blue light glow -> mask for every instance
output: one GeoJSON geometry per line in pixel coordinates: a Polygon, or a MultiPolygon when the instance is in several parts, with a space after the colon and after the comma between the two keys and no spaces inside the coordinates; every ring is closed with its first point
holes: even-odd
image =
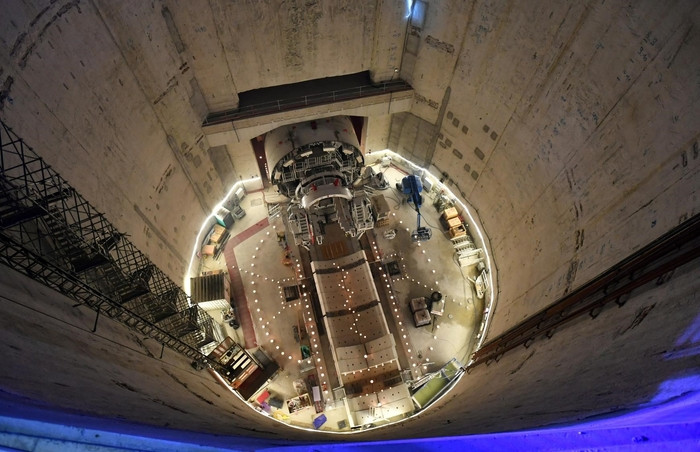
{"type": "Polygon", "coordinates": [[[268,452],[297,452],[313,450],[321,452],[392,450],[453,452],[457,450],[490,451],[567,451],[590,450],[617,451],[700,450],[700,393],[697,376],[678,378],[663,384],[653,402],[616,417],[609,416],[576,424],[531,430],[463,436],[403,439],[387,441],[334,443],[330,436],[320,436],[317,442],[296,442],[285,438],[267,439],[214,435],[133,424],[113,419],[95,418],[24,405],[25,400],[18,401],[0,396],[0,448],[10,447],[14,450],[28,450],[25,446],[30,443],[34,449],[83,451],[106,450],[131,450],[211,452],[237,450],[264,450],[268,452]],[[653,404],[662,399],[665,403],[653,404]]]}
{"type": "Polygon", "coordinates": [[[665,381],[660,385],[657,393],[651,401],[650,403],[655,405],[679,398],[680,397],[700,391],[700,375],[692,375],[677,378],[665,381]]]}
{"type": "Polygon", "coordinates": [[[411,17],[412,10],[413,4],[413,0],[406,0],[407,12],[408,10],[407,16],[406,14],[405,19],[407,19],[411,17]]]}
{"type": "Polygon", "coordinates": [[[665,353],[664,356],[667,360],[674,359],[683,358],[700,354],[700,313],[694,320],[692,324],[681,334],[675,343],[673,348],[665,353]]]}

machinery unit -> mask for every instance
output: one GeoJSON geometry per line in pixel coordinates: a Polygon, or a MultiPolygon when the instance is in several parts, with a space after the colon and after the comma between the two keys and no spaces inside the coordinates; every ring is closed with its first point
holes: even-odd
{"type": "Polygon", "coordinates": [[[273,130],[265,136],[265,150],[268,161],[271,165],[270,181],[276,185],[280,193],[290,199],[287,215],[288,223],[297,243],[306,246],[323,243],[326,225],[336,222],[348,236],[357,237],[374,226],[371,201],[364,189],[354,189],[354,182],[360,178],[364,165],[364,159],[350,119],[342,115],[326,119],[284,126],[273,130]]]}
{"type": "Polygon", "coordinates": [[[425,227],[421,227],[421,219],[420,208],[422,205],[422,197],[420,194],[422,191],[422,184],[419,176],[415,175],[403,177],[401,184],[403,194],[408,195],[408,202],[412,204],[417,213],[417,229],[412,232],[411,237],[412,241],[416,242],[429,240],[432,235],[432,229],[425,227]]]}

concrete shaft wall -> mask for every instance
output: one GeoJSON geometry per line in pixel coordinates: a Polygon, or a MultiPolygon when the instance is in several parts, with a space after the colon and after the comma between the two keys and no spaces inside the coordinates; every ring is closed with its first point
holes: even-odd
{"type": "MultiPolygon", "coordinates": [[[[697,2],[519,2],[513,1],[427,2],[424,20],[407,28],[405,2],[211,1],[16,1],[5,4],[0,19],[0,115],[31,145],[175,281],[181,279],[201,221],[234,180],[250,177],[257,169],[249,142],[218,143],[214,154],[200,124],[207,113],[237,106],[239,91],[369,70],[375,80],[389,80],[396,69],[416,90],[410,112],[368,118],[368,148],[391,147],[439,173],[478,210],[495,254],[500,291],[489,336],[494,337],[699,211],[700,7],[697,2]],[[211,160],[225,145],[233,166],[225,175],[211,160]]],[[[652,399],[664,384],[699,364],[692,352],[666,357],[664,351],[694,347],[686,334],[697,314],[697,266],[691,266],[657,289],[632,298],[622,309],[603,312],[595,321],[579,322],[547,341],[508,355],[498,364],[475,370],[437,411],[409,424],[372,433],[375,437],[460,433],[530,427],[632,406],[652,399]],[[639,387],[634,377],[645,375],[639,387]]],[[[228,434],[272,434],[269,422],[256,433],[259,417],[228,397],[173,353],[156,362],[152,345],[140,343],[117,325],[103,333],[106,343],[125,341],[112,352],[86,332],[85,321],[70,305],[13,273],[2,270],[9,300],[0,305],[12,322],[3,328],[3,354],[17,364],[2,371],[5,394],[135,421],[228,434]],[[30,298],[46,301],[35,308],[61,320],[47,323],[45,315],[24,307],[30,298]],[[48,351],[55,357],[37,370],[33,356],[48,351]],[[69,344],[79,334],[80,348],[69,344]]]]}

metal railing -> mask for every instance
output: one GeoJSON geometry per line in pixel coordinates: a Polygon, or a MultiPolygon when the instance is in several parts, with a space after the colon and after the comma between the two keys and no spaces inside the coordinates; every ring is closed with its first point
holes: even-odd
{"type": "MultiPolygon", "coordinates": [[[[212,318],[197,306],[191,306],[185,293],[142,253],[99,212],[90,204],[4,123],[0,119],[0,262],[97,311],[93,332],[102,313],[200,363],[208,362],[200,348],[218,339],[212,318]]],[[[214,363],[208,363],[225,376],[227,371],[214,363]]]]}
{"type": "Polygon", "coordinates": [[[236,120],[314,106],[391,93],[412,90],[411,86],[403,80],[393,80],[384,82],[301,96],[290,97],[256,104],[243,106],[239,108],[211,114],[204,120],[203,126],[214,125],[236,120]]]}
{"type": "MultiPolygon", "coordinates": [[[[301,180],[307,177],[310,170],[314,169],[314,173],[324,170],[320,167],[331,167],[336,170],[346,173],[351,173],[359,170],[359,165],[354,157],[357,155],[361,156],[361,153],[353,147],[354,153],[351,157],[347,157],[343,153],[336,150],[331,152],[324,152],[324,155],[300,159],[296,157],[297,161],[287,167],[278,164],[272,174],[272,183],[275,184],[301,180]],[[281,167],[280,171],[276,170],[281,167]]],[[[312,146],[307,145],[297,149],[294,153],[298,154],[312,146]]],[[[295,159],[295,155],[290,153],[286,157],[283,161],[287,162],[295,159]]],[[[354,181],[355,177],[353,174],[352,178],[354,181]]]]}
{"type": "Polygon", "coordinates": [[[700,257],[700,213],[683,223],[582,286],[485,344],[473,354],[472,360],[467,367],[467,372],[480,364],[499,360],[503,354],[521,345],[529,347],[536,338],[544,336],[551,338],[557,330],[569,322],[587,314],[594,318],[598,316],[606,305],[614,302],[619,306],[624,305],[632,291],[654,281],[659,285],[668,281],[675,269],[700,257]]]}

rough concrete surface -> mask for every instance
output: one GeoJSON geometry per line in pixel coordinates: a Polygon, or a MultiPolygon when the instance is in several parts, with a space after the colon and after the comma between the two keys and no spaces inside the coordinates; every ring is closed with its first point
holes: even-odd
{"type": "MultiPolygon", "coordinates": [[[[407,25],[406,1],[197,1],[15,0],[4,3],[0,20],[0,116],[82,194],[174,280],[181,281],[201,222],[229,188],[213,165],[208,138],[201,125],[206,114],[237,106],[240,91],[366,71],[379,81],[401,76],[416,90],[410,111],[370,118],[366,141],[370,148],[395,146],[400,154],[426,164],[477,209],[493,250],[500,288],[489,335],[493,337],[556,300],[700,210],[700,4],[696,1],[519,2],[507,1],[429,2],[421,27],[407,25]]],[[[697,262],[677,271],[669,282],[633,296],[623,308],[606,310],[597,319],[578,321],[548,340],[506,355],[499,363],[474,369],[439,407],[413,421],[362,435],[364,439],[496,431],[566,422],[649,403],[666,383],[700,366],[697,354],[665,355],[697,329],[697,262]]],[[[231,435],[310,437],[305,433],[283,430],[230,398],[206,374],[194,372],[184,358],[167,351],[162,361],[156,344],[140,344],[130,332],[106,320],[91,334],[92,315],[2,267],[2,355],[4,362],[0,383],[6,397],[140,422],[231,435]]],[[[226,144],[238,179],[258,169],[248,140],[226,144]]]]}

